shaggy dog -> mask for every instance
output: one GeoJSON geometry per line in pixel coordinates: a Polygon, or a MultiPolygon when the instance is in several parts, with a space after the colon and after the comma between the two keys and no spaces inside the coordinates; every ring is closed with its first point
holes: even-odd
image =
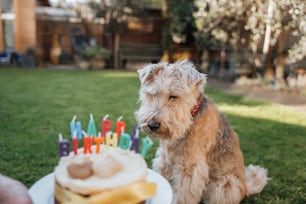
{"type": "Polygon", "coordinates": [[[245,169],[244,164],[243,157],[237,136],[224,116],[218,112],[217,108],[213,103],[203,92],[204,86],[206,82],[206,75],[199,73],[191,62],[185,61],[180,61],[173,64],[161,63],[148,65],[144,68],[138,71],[141,84],[139,95],[141,104],[139,110],[134,113],[139,123],[145,123],[143,129],[153,137],[160,139],[160,145],[156,153],[156,157],[153,161],[153,169],[163,175],[170,183],[173,189],[174,195],[172,203],[176,204],[198,204],[201,200],[208,204],[234,204],[238,203],[246,196],[260,192],[267,183],[267,174],[265,169],[251,165],[245,169]]]}

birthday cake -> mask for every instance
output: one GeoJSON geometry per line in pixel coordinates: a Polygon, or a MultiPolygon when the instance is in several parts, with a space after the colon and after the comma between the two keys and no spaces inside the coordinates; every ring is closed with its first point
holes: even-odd
{"type": "Polygon", "coordinates": [[[118,148],[109,147],[101,144],[99,153],[96,153],[96,146],[92,146],[93,153],[89,154],[85,154],[83,148],[78,149],[77,155],[72,152],[67,156],[62,157],[55,169],[55,203],[76,203],[80,204],[107,203],[128,203],[133,204],[140,203],[152,197],[156,194],[156,184],[147,182],[146,180],[147,170],[147,165],[141,155],[129,150],[125,150],[118,148]]]}

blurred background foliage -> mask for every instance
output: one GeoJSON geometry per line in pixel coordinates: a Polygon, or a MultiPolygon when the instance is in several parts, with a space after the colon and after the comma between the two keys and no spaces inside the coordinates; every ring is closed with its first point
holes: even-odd
{"type": "MultiPolygon", "coordinates": [[[[120,1],[116,0],[112,1],[106,0],[84,0],[82,5],[87,4],[88,8],[74,6],[78,14],[82,18],[84,22],[99,19],[103,21],[105,32],[110,32],[114,34],[114,68],[118,67],[117,55],[120,44],[120,35],[124,34],[128,19],[135,18],[146,19],[149,15],[146,8],[156,8],[161,10],[163,20],[162,27],[162,45],[164,53],[168,55],[167,61],[174,61],[175,59],[172,55],[177,50],[187,50],[194,49],[196,56],[194,60],[200,65],[205,59],[210,63],[218,58],[220,69],[232,69],[232,67],[243,67],[247,61],[248,68],[253,77],[259,73],[268,80],[276,79],[280,80],[286,77],[286,66],[305,69],[306,43],[306,2],[303,0],[233,0],[229,1],[223,0],[124,0],[120,1]]],[[[65,7],[65,1],[67,6],[70,1],[49,0],[55,4],[65,7]]],[[[211,64],[202,67],[205,69],[211,64]]]]}

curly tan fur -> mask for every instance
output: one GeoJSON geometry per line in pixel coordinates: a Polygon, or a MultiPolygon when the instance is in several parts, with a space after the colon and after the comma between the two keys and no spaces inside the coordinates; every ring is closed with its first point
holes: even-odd
{"type": "Polygon", "coordinates": [[[249,181],[246,180],[243,157],[237,136],[226,119],[217,109],[212,100],[203,94],[204,86],[206,82],[206,75],[199,73],[195,68],[193,64],[187,61],[180,61],[173,64],[160,63],[147,65],[146,67],[138,71],[141,83],[139,98],[141,104],[139,109],[135,114],[138,122],[147,124],[143,129],[153,137],[160,139],[160,145],[156,153],[156,157],[153,161],[153,169],[163,175],[170,183],[174,192],[173,204],[196,204],[203,200],[207,204],[233,204],[238,203],[247,195],[260,192],[267,183],[267,177],[265,172],[256,177],[258,171],[263,169],[259,167],[253,171],[249,181]],[[191,113],[194,108],[200,100],[200,108],[193,117],[191,113]],[[248,189],[254,188],[254,183],[257,185],[256,192],[248,189]],[[252,178],[256,178],[257,182],[252,182],[252,178]]]}

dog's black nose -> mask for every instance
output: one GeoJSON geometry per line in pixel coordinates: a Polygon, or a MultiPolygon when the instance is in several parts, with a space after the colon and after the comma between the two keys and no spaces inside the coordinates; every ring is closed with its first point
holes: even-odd
{"type": "Polygon", "coordinates": [[[159,129],[160,125],[160,121],[159,123],[158,121],[154,119],[152,120],[148,123],[148,126],[151,131],[155,131],[159,129]]]}

